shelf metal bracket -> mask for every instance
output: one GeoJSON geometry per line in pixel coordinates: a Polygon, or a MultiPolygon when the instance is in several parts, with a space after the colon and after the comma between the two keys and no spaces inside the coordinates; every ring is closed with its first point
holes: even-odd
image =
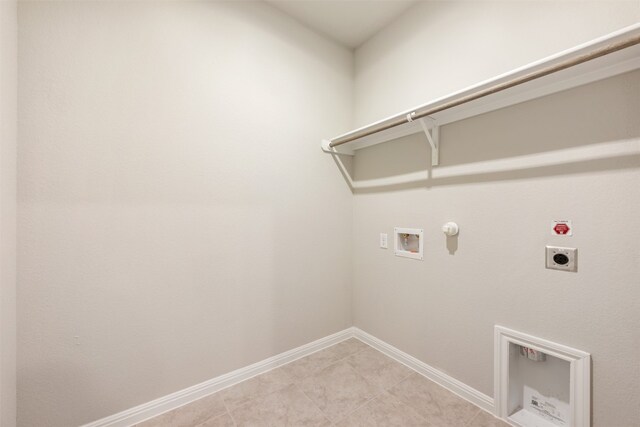
{"type": "Polygon", "coordinates": [[[431,147],[431,162],[432,166],[439,166],[439,127],[435,119],[428,117],[418,119],[429,143],[431,147]]]}

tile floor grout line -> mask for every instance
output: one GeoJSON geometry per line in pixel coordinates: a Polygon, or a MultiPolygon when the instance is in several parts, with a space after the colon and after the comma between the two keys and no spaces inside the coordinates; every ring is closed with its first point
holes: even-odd
{"type": "MultiPolygon", "coordinates": [[[[335,422],[320,408],[311,399],[304,391],[301,387],[299,387],[300,391],[314,404],[315,404],[328,421],[333,425],[345,419],[354,412],[358,410],[366,405],[371,401],[375,399],[381,395],[381,392],[366,401],[361,405],[350,411],[345,415],[336,421],[335,422]]],[[[325,369],[338,363],[343,362],[347,358],[365,350],[363,349],[339,359],[323,368],[319,371],[321,371],[325,369]]],[[[366,382],[370,384],[356,369],[351,366],[347,363],[347,366],[351,369],[358,375],[366,382]]],[[[305,378],[311,377],[314,374],[306,376],[305,378]]],[[[384,392],[384,389],[381,390],[384,392]]],[[[375,387],[379,389],[381,388],[375,387]]]]}
{"type": "Polygon", "coordinates": [[[300,386],[296,383],[295,385],[302,393],[314,406],[318,408],[324,417],[329,421],[331,425],[335,425],[335,424],[331,418],[312,400],[300,386]]]}
{"type": "Polygon", "coordinates": [[[346,419],[351,415],[367,405],[371,402],[379,398],[382,394],[383,393],[378,393],[378,394],[365,401],[362,405],[358,406],[354,409],[348,412],[342,417],[336,422],[339,422],[343,421],[346,419]]]}
{"type": "Polygon", "coordinates": [[[472,417],[469,420],[465,425],[465,427],[470,427],[472,423],[475,419],[479,417],[480,413],[484,411],[478,407],[478,412],[472,417]]]}
{"type": "Polygon", "coordinates": [[[430,427],[432,424],[427,417],[424,416],[411,406],[407,403],[402,400],[398,397],[392,394],[387,391],[388,394],[394,399],[398,402],[407,407],[408,410],[410,411],[420,419],[427,423],[430,427]]]}
{"type": "Polygon", "coordinates": [[[228,415],[232,422],[234,427],[237,427],[237,423],[235,419],[231,413],[232,412],[228,411],[228,415]]]}
{"type": "Polygon", "coordinates": [[[421,374],[417,372],[412,370],[408,375],[402,378],[402,379],[390,386],[386,389],[384,390],[386,391],[393,395],[390,391],[392,389],[399,385],[408,379],[415,374],[419,375],[421,374]]]}
{"type": "Polygon", "coordinates": [[[329,421],[331,425],[334,425],[334,423],[318,405],[306,394],[302,388],[297,385],[299,384],[294,384],[294,385],[306,398],[313,406],[317,408],[327,421],[329,421]]]}
{"type": "Polygon", "coordinates": [[[207,419],[201,423],[194,427],[199,427],[213,420],[220,419],[225,416],[227,416],[231,419],[234,426],[235,427],[236,425],[235,421],[231,415],[227,412],[218,415],[207,419]]]}
{"type": "MultiPolygon", "coordinates": [[[[409,371],[409,373],[404,377],[396,383],[395,383],[391,386],[388,388],[390,389],[398,385],[406,380],[411,376],[414,374],[419,374],[419,372],[407,367],[409,371]]],[[[395,362],[393,359],[391,359],[393,362],[397,363],[399,362],[395,362]]],[[[401,365],[404,366],[406,365],[401,365]]]]}
{"type": "MultiPolygon", "coordinates": [[[[252,403],[254,403],[259,400],[265,400],[266,398],[279,392],[290,386],[295,385],[293,381],[289,383],[270,392],[260,396],[254,397],[250,399],[246,402],[241,405],[237,406],[234,410],[238,410],[239,409],[247,406],[252,403]]],[[[234,417],[231,415],[233,421],[235,426],[237,427],[237,423],[234,417]]],[[[266,422],[267,426],[271,426],[269,422],[266,422]]],[[[291,379],[287,374],[287,376],[291,381],[291,379]]]]}
{"type": "MultiPolygon", "coordinates": [[[[312,373],[299,378],[293,380],[301,381],[316,374],[321,371],[340,362],[361,352],[365,350],[364,348],[362,349],[337,359],[324,366],[317,371],[319,372],[312,373]]],[[[329,350],[334,346],[346,341],[345,340],[317,352],[318,353],[322,351],[329,350]]],[[[292,361],[286,364],[281,366],[281,368],[290,364],[298,360],[305,359],[303,358],[292,361]]],[[[373,349],[377,351],[377,350],[362,341],[358,340],[360,342],[373,349]]],[[[357,340],[357,338],[353,337],[352,338],[357,340]]]]}
{"type": "MultiPolygon", "coordinates": [[[[375,386],[378,389],[383,391],[378,393],[366,401],[361,405],[350,411],[338,420],[335,422],[310,398],[298,384],[300,382],[330,367],[362,352],[368,349],[372,349],[378,352],[378,350],[366,343],[354,337],[353,338],[366,346],[355,352],[341,357],[321,368],[318,372],[310,374],[300,378],[296,382],[294,379],[294,384],[305,396],[312,404],[318,408],[323,415],[332,425],[336,425],[336,423],[342,421],[355,412],[379,397],[386,391],[384,388],[375,386]]],[[[347,363],[350,368],[366,382],[370,384],[368,380],[354,368],[347,363]]],[[[323,350],[331,350],[331,348],[341,343],[338,343],[331,346],[323,350]]],[[[398,384],[411,375],[410,374],[402,380],[398,382],[398,384]]],[[[285,366],[296,361],[292,361],[282,366],[285,366]]]]}
{"type": "MultiPolygon", "coordinates": [[[[338,422],[342,421],[349,417],[349,416],[370,403],[372,401],[379,397],[385,392],[384,388],[373,385],[380,392],[364,402],[363,404],[358,406],[351,411],[347,412],[344,416],[339,419],[338,422]]],[[[371,385],[371,383],[354,368],[349,365],[350,368],[367,383],[371,385]]]]}
{"type": "MultiPolygon", "coordinates": [[[[270,369],[268,372],[272,370],[278,369],[295,362],[306,358],[313,355],[324,351],[333,347],[337,345],[345,342],[352,338],[357,340],[365,344],[367,344],[353,336],[351,336],[331,345],[327,347],[321,348],[310,353],[299,357],[288,362],[275,368],[270,369]]],[[[259,376],[263,374],[263,373],[253,376],[259,376]]],[[[232,385],[228,387],[232,387],[232,385]]]]}
{"type": "MultiPolygon", "coordinates": [[[[285,388],[292,384],[315,406],[331,425],[336,424],[328,416],[299,386],[298,383],[318,373],[316,372],[299,378],[295,378],[284,370],[283,372],[291,382],[291,383],[285,385],[262,396],[253,398],[246,402],[234,408],[234,411],[248,405],[252,401],[259,398],[264,398],[285,388]]],[[[339,358],[325,366],[322,367],[318,372],[336,364],[344,361],[348,358],[360,353],[369,348],[375,349],[368,344],[359,340],[355,337],[351,337],[361,343],[368,346],[339,358]]],[[[236,421],[232,414],[226,402],[222,399],[223,404],[235,426],[237,426],[236,421]]],[[[348,341],[350,339],[347,339],[322,350],[320,350],[312,354],[318,353],[324,350],[331,350],[331,348],[341,343],[348,341]]],[[[280,369],[298,360],[305,359],[304,357],[294,360],[272,370],[280,369]]],[[[378,394],[354,410],[359,409],[381,394],[378,394]]],[[[235,386],[243,383],[244,382],[260,376],[261,374],[233,385],[235,386]]],[[[354,371],[366,381],[366,379],[358,372],[354,368],[354,371]]]]}
{"type": "Polygon", "coordinates": [[[226,413],[232,421],[234,427],[237,427],[237,424],[229,409],[229,408],[224,399],[221,395],[220,397],[221,402],[222,400],[223,405],[225,408],[226,413]]]}
{"type": "MultiPolygon", "coordinates": [[[[398,363],[406,367],[410,370],[410,373],[397,382],[383,390],[396,398],[400,402],[408,406],[407,403],[402,400],[390,392],[391,389],[397,386],[402,383],[408,379],[413,375],[418,375],[430,381],[435,383],[432,379],[426,377],[425,375],[411,367],[395,360],[391,358],[379,350],[373,347],[368,344],[363,342],[365,344],[372,349],[381,354],[387,358],[393,363],[398,363]]],[[[501,421],[501,419],[495,417],[495,415],[485,409],[478,406],[474,403],[470,402],[477,407],[478,411],[474,416],[470,418],[468,422],[462,427],[472,427],[471,424],[482,412],[486,412],[495,418],[501,421]]],[[[428,419],[424,417],[412,408],[409,406],[412,411],[422,419],[427,422],[430,423],[428,419]]],[[[359,374],[357,368],[353,367],[359,374]]],[[[364,349],[358,352],[358,353],[364,351],[364,349]]],[[[437,385],[441,387],[440,385],[436,383],[437,385]]]]}
{"type": "MultiPolygon", "coordinates": [[[[259,377],[267,373],[280,369],[285,366],[289,365],[295,362],[306,358],[310,356],[321,352],[331,348],[337,345],[347,341],[352,338],[357,340],[362,343],[367,345],[369,345],[354,337],[350,337],[331,345],[327,347],[321,348],[308,354],[301,356],[282,365],[271,368],[264,372],[258,373],[243,380],[237,383],[231,384],[211,394],[215,394],[220,392],[231,388],[255,378],[259,377]]],[[[282,371],[292,380],[296,380],[286,372],[282,371]]]]}
{"type": "MultiPolygon", "coordinates": [[[[396,385],[396,386],[407,380],[412,376],[415,375],[421,378],[434,384],[439,388],[444,389],[445,391],[454,395],[458,398],[462,399],[454,393],[441,386],[435,382],[421,374],[420,372],[415,371],[410,375],[408,376],[396,385]]],[[[461,427],[472,427],[472,423],[481,413],[485,412],[490,413],[470,402],[467,402],[475,406],[476,411],[475,414],[468,419],[461,427]]],[[[394,397],[400,402],[408,407],[421,418],[431,425],[429,418],[425,417],[417,411],[414,407],[409,404],[409,402],[404,400],[398,396],[391,393],[390,394],[394,397]]]]}
{"type": "MultiPolygon", "coordinates": [[[[241,408],[246,406],[253,401],[257,399],[263,399],[275,393],[276,393],[293,384],[296,384],[293,381],[291,382],[271,391],[265,394],[254,397],[251,398],[247,401],[233,408],[233,412],[234,411],[241,408]]],[[[230,411],[227,406],[223,398],[223,402],[228,411],[231,413],[231,409],[230,411]]]]}
{"type": "MultiPolygon", "coordinates": [[[[386,361],[387,365],[391,365],[398,364],[404,366],[408,369],[409,373],[405,376],[404,376],[399,380],[386,388],[385,387],[381,387],[384,391],[389,392],[389,390],[398,385],[407,379],[414,374],[419,374],[418,372],[410,368],[405,366],[394,360],[385,355],[376,349],[371,347],[373,350],[390,360],[386,361]]],[[[359,370],[357,366],[352,366],[352,368],[362,376],[365,377],[359,370]]]]}
{"type": "MultiPolygon", "coordinates": [[[[397,396],[390,392],[390,390],[403,382],[413,375],[416,374],[420,374],[415,371],[411,370],[411,372],[404,378],[388,388],[384,390],[393,398],[400,403],[406,406],[410,410],[419,418],[426,422],[429,426],[432,423],[425,417],[397,396]]],[[[463,427],[468,427],[467,425],[463,427]]]]}
{"type": "MultiPolygon", "coordinates": [[[[336,426],[353,416],[356,422],[375,409],[379,405],[392,404],[400,412],[404,406],[408,417],[409,412],[415,416],[417,420],[421,420],[431,427],[435,427],[428,418],[402,397],[390,392],[415,376],[434,384],[439,389],[448,390],[416,370],[388,356],[376,348],[354,337],[356,341],[364,345],[360,346],[352,345],[345,345],[346,350],[357,350],[352,353],[340,357],[333,347],[349,340],[345,340],[325,348],[328,352],[329,358],[336,357],[333,361],[324,366],[312,373],[298,378],[290,374],[282,368],[294,362],[290,362],[269,371],[281,370],[286,384],[270,380],[258,381],[258,385],[264,385],[266,388],[258,387],[253,389],[249,388],[247,393],[242,392],[239,396],[248,399],[242,403],[232,408],[232,398],[228,404],[221,394],[220,399],[224,408],[224,412],[218,415],[205,420],[203,424],[209,421],[229,417],[232,427],[239,427],[240,417],[237,421],[232,413],[255,404],[259,404],[266,399],[289,388],[301,394],[310,406],[309,409],[314,408],[330,426],[336,426]],[[338,364],[342,364],[357,376],[357,382],[363,381],[371,387],[372,393],[371,397],[339,417],[335,421],[304,391],[302,384],[308,381],[316,380],[312,377],[322,377],[321,373],[329,368],[338,364]],[[388,385],[383,385],[390,380],[394,380],[396,373],[393,369],[395,364],[399,364],[408,368],[408,373],[404,375],[404,371],[400,371],[401,379],[388,385]],[[358,355],[369,350],[381,354],[383,358],[379,360],[366,356],[358,361],[353,359],[358,355]],[[358,368],[364,368],[364,372],[369,374],[370,380],[358,368]],[[264,394],[260,393],[269,390],[270,385],[276,388],[264,394]],[[370,405],[369,411],[362,409],[370,405]],[[256,392],[253,397],[246,397],[256,392]],[[353,415],[361,411],[361,414],[353,415]],[[378,362],[384,362],[379,365],[378,362]]],[[[473,427],[476,420],[482,423],[485,420],[481,417],[484,411],[504,427],[502,420],[474,404],[476,411],[465,421],[461,420],[460,427],[473,427]]],[[[269,411],[265,412],[260,411],[260,416],[257,420],[264,422],[269,426],[274,427],[273,420],[269,411]]],[[[212,394],[221,393],[225,390],[239,385],[246,381],[260,377],[263,373],[212,394]]],[[[282,396],[275,396],[280,404],[286,404],[287,400],[282,396]]],[[[313,363],[305,365],[308,369],[303,369],[303,372],[310,370],[314,371],[313,363]]],[[[366,393],[357,392],[361,399],[365,397],[366,393]]],[[[356,399],[350,403],[356,403],[360,399],[356,399]]],[[[346,409],[352,405],[347,405],[346,409]]]]}

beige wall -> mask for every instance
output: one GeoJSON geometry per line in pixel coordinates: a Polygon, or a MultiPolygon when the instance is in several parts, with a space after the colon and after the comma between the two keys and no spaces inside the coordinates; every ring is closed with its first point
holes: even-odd
{"type": "Polygon", "coordinates": [[[462,1],[452,0],[420,2],[382,31],[356,50],[355,109],[355,124],[360,126],[413,107],[558,52],[640,21],[640,1],[576,1],[570,0],[506,1],[462,1]]]}
{"type": "MultiPolygon", "coordinates": [[[[73,426],[121,411],[335,332],[353,324],[492,396],[492,326],[497,323],[593,352],[594,362],[594,427],[627,427],[636,420],[640,402],[639,367],[633,350],[640,342],[635,326],[640,322],[638,224],[639,126],[633,112],[640,108],[638,72],[443,127],[441,164],[430,181],[392,188],[380,188],[351,195],[331,158],[319,152],[318,140],[426,101],[639,20],[638,2],[428,2],[415,7],[355,53],[355,110],[352,104],[353,54],[305,29],[264,4],[245,2],[29,2],[20,3],[19,298],[19,426],[73,426]],[[377,248],[378,233],[406,225],[426,228],[426,257],[424,262],[402,259],[377,248]],[[578,246],[581,271],[575,275],[543,269],[541,253],[545,244],[578,246]],[[570,239],[553,239],[546,228],[553,218],[573,218],[577,234],[570,239]],[[460,222],[460,237],[447,243],[438,228],[448,219],[460,222]],[[611,228],[613,221],[627,223],[623,229],[611,228]]],[[[428,153],[420,135],[361,151],[355,160],[355,178],[365,180],[424,170],[428,153]]]]}
{"type": "Polygon", "coordinates": [[[312,33],[262,2],[108,2],[22,2],[19,7],[20,134],[19,167],[19,426],[74,426],[121,411],[309,342],[350,326],[352,197],[330,157],[321,154],[320,138],[345,131],[351,126],[352,53],[312,33]]]}
{"type": "MultiPolygon", "coordinates": [[[[374,188],[356,193],[354,209],[354,324],[486,394],[493,396],[493,325],[499,324],[593,353],[593,418],[595,427],[629,427],[638,423],[640,395],[638,356],[640,313],[640,222],[636,211],[640,203],[640,121],[640,72],[636,72],[441,127],[441,166],[433,169],[433,178],[405,185],[374,188]],[[378,249],[378,233],[392,233],[394,226],[425,228],[425,261],[396,258],[391,250],[378,249]],[[579,248],[579,271],[575,274],[544,269],[543,251],[548,243],[579,248]],[[573,219],[576,235],[570,238],[551,237],[549,226],[553,219],[573,219]],[[447,241],[439,227],[452,219],[462,227],[458,238],[447,241]]],[[[637,21],[640,17],[638,3],[608,3],[431,2],[415,7],[356,52],[356,117],[359,125],[393,113],[637,21]]],[[[417,135],[360,151],[353,162],[356,180],[369,180],[425,171],[428,157],[424,136],[417,135]]]]}
{"type": "Polygon", "coordinates": [[[17,2],[8,0],[0,2],[0,427],[11,427],[16,425],[16,283],[16,161],[17,125],[17,2]]]}

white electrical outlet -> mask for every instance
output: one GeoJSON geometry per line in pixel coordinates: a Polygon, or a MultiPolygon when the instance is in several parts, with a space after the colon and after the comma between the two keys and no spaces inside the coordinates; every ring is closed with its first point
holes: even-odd
{"type": "Polygon", "coordinates": [[[550,246],[546,246],[546,268],[551,269],[561,270],[575,272],[577,271],[577,248],[570,248],[550,246]]]}
{"type": "Polygon", "coordinates": [[[380,248],[387,249],[388,247],[388,235],[385,233],[380,233],[380,248]]]}

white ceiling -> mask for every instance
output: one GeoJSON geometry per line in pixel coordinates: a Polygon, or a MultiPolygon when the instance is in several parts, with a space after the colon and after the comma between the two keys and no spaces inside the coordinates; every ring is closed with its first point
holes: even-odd
{"type": "Polygon", "coordinates": [[[418,0],[265,0],[269,3],[316,31],[328,36],[346,46],[352,48],[357,47],[383,28],[418,0]]]}

